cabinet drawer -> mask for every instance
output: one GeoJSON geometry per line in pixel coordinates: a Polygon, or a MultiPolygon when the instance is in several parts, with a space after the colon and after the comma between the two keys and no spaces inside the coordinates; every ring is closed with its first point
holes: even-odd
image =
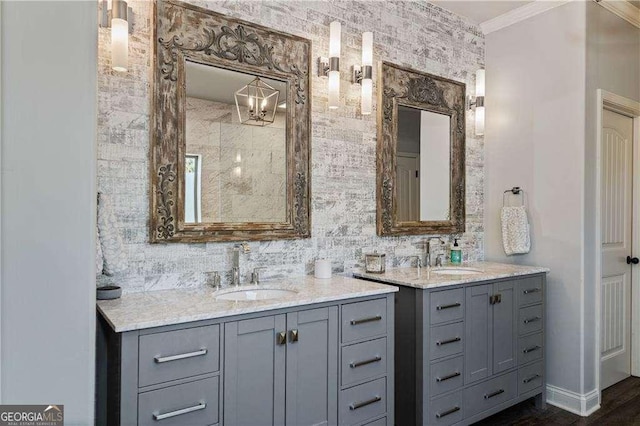
{"type": "Polygon", "coordinates": [[[518,378],[519,394],[521,395],[533,390],[542,386],[544,382],[543,371],[543,362],[538,362],[529,366],[521,368],[518,372],[518,378]]]}
{"type": "Polygon", "coordinates": [[[432,365],[430,371],[430,388],[432,396],[436,396],[442,393],[456,389],[463,384],[464,373],[463,370],[464,361],[462,356],[456,358],[444,361],[441,361],[432,365]]]}
{"type": "Polygon", "coordinates": [[[139,341],[139,383],[140,387],[217,371],[219,370],[219,343],[220,339],[219,324],[209,326],[192,328],[140,336],[139,341]]]}
{"type": "Polygon", "coordinates": [[[377,380],[357,386],[341,391],[340,396],[340,418],[339,423],[342,425],[351,425],[360,423],[372,418],[379,416],[385,413],[387,404],[386,399],[386,378],[382,378],[377,380]]]}
{"type": "Polygon", "coordinates": [[[431,401],[428,415],[425,422],[429,425],[435,425],[444,426],[456,423],[463,419],[463,398],[462,391],[460,391],[431,401]]]}
{"type": "Polygon", "coordinates": [[[464,319],[464,290],[461,288],[450,290],[434,292],[430,295],[430,320],[432,325],[444,322],[464,319]]]}
{"type": "Polygon", "coordinates": [[[518,328],[520,335],[542,330],[543,318],[542,305],[536,305],[531,307],[521,308],[519,312],[519,323],[518,328]]]}
{"type": "Polygon", "coordinates": [[[360,343],[342,348],[342,373],[341,382],[343,386],[358,382],[387,373],[387,365],[386,360],[387,356],[387,342],[386,338],[360,343]]]}
{"type": "Polygon", "coordinates": [[[365,425],[362,426],[387,426],[387,422],[386,417],[384,417],[365,424],[365,425]]]}
{"type": "Polygon", "coordinates": [[[542,358],[544,352],[543,341],[543,337],[542,333],[532,335],[528,336],[519,338],[518,350],[519,366],[542,358]]]}
{"type": "Polygon", "coordinates": [[[451,355],[461,353],[463,349],[464,325],[463,322],[442,326],[432,327],[430,331],[430,359],[432,360],[451,355]]]}
{"type": "Polygon", "coordinates": [[[138,400],[138,426],[145,426],[150,425],[175,426],[187,425],[200,426],[211,425],[219,422],[218,398],[219,392],[219,377],[213,377],[140,394],[138,400]]]}
{"type": "Polygon", "coordinates": [[[543,296],[542,281],[543,283],[542,277],[532,277],[519,280],[517,288],[518,288],[518,300],[519,306],[521,306],[530,304],[539,303],[542,301],[543,296]]]}
{"type": "Polygon", "coordinates": [[[517,371],[498,377],[468,388],[464,390],[464,397],[465,415],[469,417],[487,410],[493,407],[516,397],[517,389],[517,371]]]}
{"type": "Polygon", "coordinates": [[[387,314],[386,299],[373,300],[348,304],[342,306],[342,343],[370,337],[378,336],[387,334],[387,314]]]}

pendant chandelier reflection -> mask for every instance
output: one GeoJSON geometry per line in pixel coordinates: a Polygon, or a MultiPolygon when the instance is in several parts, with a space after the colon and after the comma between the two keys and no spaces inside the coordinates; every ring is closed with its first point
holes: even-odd
{"type": "Polygon", "coordinates": [[[258,77],[257,77],[248,84],[235,92],[235,99],[239,120],[241,124],[264,126],[274,122],[279,99],[279,91],[275,89],[258,77]]]}

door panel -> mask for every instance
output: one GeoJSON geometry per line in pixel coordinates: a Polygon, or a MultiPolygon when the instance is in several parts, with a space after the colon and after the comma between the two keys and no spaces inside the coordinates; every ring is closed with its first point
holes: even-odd
{"type": "Polygon", "coordinates": [[[230,426],[250,426],[285,425],[285,367],[286,345],[277,343],[276,334],[286,330],[286,318],[284,314],[234,322],[225,324],[224,407],[224,424],[230,426]]]}
{"type": "Polygon", "coordinates": [[[516,366],[517,356],[517,310],[515,306],[516,302],[516,286],[513,281],[495,283],[494,288],[494,294],[500,294],[500,302],[493,305],[493,375],[516,366]]]}
{"type": "Polygon", "coordinates": [[[465,332],[465,383],[471,383],[487,377],[491,375],[492,363],[492,344],[491,307],[488,300],[493,293],[493,286],[489,284],[469,287],[465,289],[466,307],[465,332]]]}
{"type": "Polygon", "coordinates": [[[287,315],[288,338],[286,364],[286,425],[332,425],[337,423],[338,331],[338,307],[333,307],[294,312],[287,315]]]}
{"type": "Polygon", "coordinates": [[[601,296],[601,390],[629,376],[631,363],[630,334],[631,267],[626,262],[626,257],[632,254],[632,215],[633,119],[604,109],[603,114],[601,169],[601,205],[602,275],[600,292],[601,296]]]}
{"type": "Polygon", "coordinates": [[[419,183],[419,157],[415,155],[398,153],[397,160],[397,198],[399,202],[397,209],[397,221],[419,221],[420,192],[419,183]]]}

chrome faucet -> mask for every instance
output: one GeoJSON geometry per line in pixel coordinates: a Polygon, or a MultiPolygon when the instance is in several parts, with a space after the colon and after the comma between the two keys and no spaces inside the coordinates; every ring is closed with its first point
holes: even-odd
{"type": "MultiPolygon", "coordinates": [[[[444,240],[439,236],[435,236],[427,239],[426,242],[425,247],[426,261],[425,263],[427,268],[431,268],[431,250],[430,246],[432,240],[437,239],[439,240],[441,244],[445,244],[444,240]]],[[[436,266],[440,266],[442,265],[442,261],[438,262],[438,259],[436,259],[436,266]],[[440,265],[437,264],[439,263],[440,265]]]]}
{"type": "Polygon", "coordinates": [[[240,266],[239,262],[241,249],[243,254],[246,254],[250,252],[250,246],[246,243],[241,243],[234,246],[233,250],[232,263],[232,271],[231,269],[232,277],[232,283],[230,283],[234,286],[240,286],[240,266]]]}

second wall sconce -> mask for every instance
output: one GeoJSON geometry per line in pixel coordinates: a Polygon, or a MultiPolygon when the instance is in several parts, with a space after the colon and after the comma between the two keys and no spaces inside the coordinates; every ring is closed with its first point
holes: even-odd
{"type": "Polygon", "coordinates": [[[485,69],[480,69],[476,71],[476,84],[475,97],[469,97],[468,102],[468,109],[475,109],[475,134],[480,136],[484,135],[485,125],[485,109],[484,105],[485,89],[485,69]]]}
{"type": "Polygon", "coordinates": [[[126,72],[128,68],[128,50],[129,28],[129,16],[127,2],[123,0],[111,0],[107,2],[103,1],[101,2],[103,9],[101,23],[101,27],[111,27],[111,53],[112,67],[115,71],[126,72]]]}
{"type": "Polygon", "coordinates": [[[318,64],[318,75],[322,77],[328,77],[328,105],[329,109],[337,109],[339,106],[340,82],[340,73],[339,66],[341,46],[341,25],[339,21],[335,21],[330,23],[330,35],[329,58],[321,57],[318,64]]]}
{"type": "Polygon", "coordinates": [[[361,84],[361,115],[370,115],[372,111],[373,80],[372,79],[373,55],[373,32],[364,32],[362,35],[362,66],[353,66],[353,82],[357,84],[361,84]]]}

